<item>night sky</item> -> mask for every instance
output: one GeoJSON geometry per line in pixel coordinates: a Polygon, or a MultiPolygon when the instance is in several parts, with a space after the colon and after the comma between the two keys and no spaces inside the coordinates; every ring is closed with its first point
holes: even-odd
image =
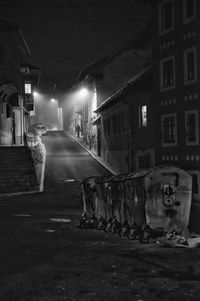
{"type": "Polygon", "coordinates": [[[137,32],[141,30],[144,26],[144,19],[147,13],[142,4],[142,0],[0,0],[0,18],[10,21],[18,25],[21,29],[29,46],[32,55],[29,61],[42,69],[41,88],[51,93],[56,82],[58,84],[62,83],[65,78],[69,78],[69,86],[74,75],[85,66],[105,56],[113,53],[125,45],[125,43],[134,38],[137,32]]]}

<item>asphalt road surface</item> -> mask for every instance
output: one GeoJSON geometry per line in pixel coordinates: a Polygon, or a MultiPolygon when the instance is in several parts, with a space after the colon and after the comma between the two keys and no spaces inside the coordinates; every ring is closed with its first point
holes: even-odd
{"type": "Polygon", "coordinates": [[[82,205],[80,185],[81,180],[92,175],[105,175],[109,173],[72,139],[61,132],[53,132],[43,138],[47,151],[47,155],[45,179],[45,191],[41,193],[0,198],[0,301],[58,301],[62,300],[73,301],[134,301],[183,300],[187,301],[200,300],[200,249],[168,248],[160,248],[153,239],[150,244],[142,244],[137,241],[131,241],[113,234],[95,230],[82,230],[77,227],[82,210],[82,205]]]}
{"type": "Polygon", "coordinates": [[[69,180],[71,179],[79,181],[79,182],[86,178],[90,176],[97,176],[106,175],[110,173],[95,160],[91,156],[88,152],[83,149],[80,145],[71,138],[64,133],[65,132],[49,132],[49,136],[42,137],[46,147],[47,156],[46,175],[46,179],[45,183],[47,188],[49,183],[53,183],[55,185],[63,180],[69,180]]]}

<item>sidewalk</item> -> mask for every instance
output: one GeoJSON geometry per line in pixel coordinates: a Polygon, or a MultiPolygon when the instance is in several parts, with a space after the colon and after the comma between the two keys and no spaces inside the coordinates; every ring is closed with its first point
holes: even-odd
{"type": "Polygon", "coordinates": [[[117,175],[117,171],[116,173],[113,168],[106,163],[108,162],[106,162],[93,151],[89,149],[88,148],[85,144],[84,145],[83,139],[82,137],[78,138],[77,139],[76,135],[73,135],[69,133],[66,133],[69,135],[83,147],[89,154],[103,166],[111,173],[114,175],[117,175]]]}

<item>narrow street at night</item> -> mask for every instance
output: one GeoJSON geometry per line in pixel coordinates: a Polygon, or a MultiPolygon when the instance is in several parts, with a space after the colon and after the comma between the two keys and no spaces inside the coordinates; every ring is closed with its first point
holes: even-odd
{"type": "Polygon", "coordinates": [[[1,239],[0,274],[1,278],[0,287],[0,300],[11,301],[17,300],[24,301],[40,300],[44,301],[77,300],[131,300],[150,300],[154,301],[161,300],[199,300],[200,290],[200,254],[198,249],[172,248],[160,248],[153,240],[148,244],[142,244],[137,241],[131,241],[126,238],[121,238],[117,235],[95,230],[82,230],[77,227],[82,211],[81,191],[79,182],[90,175],[108,175],[108,171],[95,160],[75,141],[63,132],[52,132],[42,139],[46,146],[47,154],[44,192],[40,193],[2,197],[0,203],[0,225],[1,239]]]}
{"type": "Polygon", "coordinates": [[[0,0],[0,301],[200,301],[200,88],[200,1],[191,0],[0,0]]]}

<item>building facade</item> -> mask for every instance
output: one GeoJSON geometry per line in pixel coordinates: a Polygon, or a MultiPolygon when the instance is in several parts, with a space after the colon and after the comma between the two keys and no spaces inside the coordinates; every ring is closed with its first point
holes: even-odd
{"type": "Polygon", "coordinates": [[[158,2],[154,12],[156,17],[153,23],[153,34],[154,32],[152,52],[153,70],[155,76],[154,89],[152,97],[158,101],[154,110],[156,110],[156,145],[156,164],[176,165],[190,172],[193,177],[193,195],[194,199],[200,200],[200,133],[199,128],[200,108],[199,99],[200,57],[199,53],[200,39],[199,33],[200,21],[200,3],[195,0],[165,0],[158,2]]]}
{"type": "MultiPolygon", "coordinates": [[[[25,63],[30,57],[30,51],[21,30],[16,26],[6,21],[0,20],[0,112],[1,110],[0,119],[0,145],[24,145],[24,133],[27,132],[29,113],[33,108],[33,100],[31,87],[33,83],[30,75],[34,73],[29,64],[25,63]]],[[[38,72],[37,77],[38,79],[38,72]]]]}

